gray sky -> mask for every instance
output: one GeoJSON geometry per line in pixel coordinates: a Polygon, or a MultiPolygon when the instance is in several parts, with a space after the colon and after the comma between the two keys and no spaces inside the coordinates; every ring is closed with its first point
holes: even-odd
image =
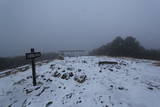
{"type": "Polygon", "coordinates": [[[32,47],[34,47],[41,51],[52,51],[64,49],[84,49],[86,50],[95,48],[101,45],[111,41],[117,36],[133,36],[137,38],[141,43],[141,44],[147,48],[160,48],[160,0],[0,0],[0,56],[11,56],[20,55],[27,51],[32,47]]]}

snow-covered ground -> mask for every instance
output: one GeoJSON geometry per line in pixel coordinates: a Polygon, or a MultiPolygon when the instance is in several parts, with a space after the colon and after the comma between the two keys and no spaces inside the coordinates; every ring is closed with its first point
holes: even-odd
{"type": "Polygon", "coordinates": [[[90,56],[83,57],[71,57],[73,58],[66,57],[65,60],[55,60],[51,62],[37,66],[37,81],[38,85],[34,87],[32,85],[32,73],[30,68],[24,72],[19,72],[15,74],[10,75],[6,77],[0,78],[0,107],[160,107],[160,67],[152,64],[155,61],[147,60],[142,60],[127,58],[98,57],[90,56]],[[100,61],[115,61],[119,63],[114,65],[110,64],[99,65],[98,62],[100,61]]]}

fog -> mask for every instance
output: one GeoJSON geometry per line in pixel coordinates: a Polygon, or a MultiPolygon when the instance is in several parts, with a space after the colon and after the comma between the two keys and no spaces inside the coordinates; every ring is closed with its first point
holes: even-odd
{"type": "Polygon", "coordinates": [[[117,36],[123,36],[121,37],[131,36],[136,37],[141,43],[144,47],[149,48],[160,48],[160,1],[158,0],[0,0],[0,56],[9,56],[22,55],[26,52],[33,47],[39,51],[46,52],[50,52],[59,50],[72,49],[79,49],[90,50],[96,48],[113,40],[117,36]]]}

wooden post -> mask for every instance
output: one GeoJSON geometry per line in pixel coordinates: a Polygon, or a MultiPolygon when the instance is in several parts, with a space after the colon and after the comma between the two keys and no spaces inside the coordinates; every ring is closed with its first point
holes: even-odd
{"type": "Polygon", "coordinates": [[[26,53],[26,59],[31,59],[32,65],[32,74],[33,82],[33,86],[36,86],[36,69],[35,58],[37,58],[41,56],[41,53],[39,52],[35,52],[33,47],[32,49],[31,47],[31,53],[26,53]]]}
{"type": "MultiPolygon", "coordinates": [[[[32,72],[33,82],[33,86],[36,86],[36,69],[35,65],[36,67],[35,62],[35,58],[30,59],[32,60],[32,72]]],[[[34,53],[34,48],[31,48],[31,53],[34,53]]]]}

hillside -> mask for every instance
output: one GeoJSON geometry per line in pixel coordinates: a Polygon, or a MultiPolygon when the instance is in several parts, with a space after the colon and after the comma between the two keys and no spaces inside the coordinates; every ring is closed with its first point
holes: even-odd
{"type": "MultiPolygon", "coordinates": [[[[0,77],[0,107],[160,107],[160,101],[159,103],[160,95],[160,66],[154,65],[155,61],[149,60],[143,60],[128,58],[124,58],[102,57],[86,56],[84,57],[67,57],[63,60],[55,60],[51,62],[38,64],[37,67],[37,79],[38,85],[34,87],[32,85],[32,76],[31,68],[23,72],[18,72],[14,74],[4,77],[0,77]],[[106,64],[98,65],[99,61],[114,61],[119,63],[117,64],[106,64]]],[[[6,72],[5,70],[1,73],[6,72]]]]}

